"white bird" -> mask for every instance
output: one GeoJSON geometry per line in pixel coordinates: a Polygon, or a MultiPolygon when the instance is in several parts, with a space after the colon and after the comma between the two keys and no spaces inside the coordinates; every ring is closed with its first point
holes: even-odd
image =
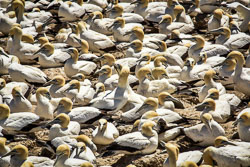
{"type": "Polygon", "coordinates": [[[10,105],[10,109],[12,113],[21,112],[31,112],[32,110],[32,105],[29,100],[28,100],[23,96],[22,92],[21,87],[18,86],[13,88],[12,93],[13,98],[10,102],[9,107],[10,105]]]}
{"type": "Polygon", "coordinates": [[[235,90],[239,91],[243,93],[248,96],[250,96],[250,77],[247,72],[243,70],[243,65],[245,64],[245,60],[243,54],[241,52],[235,51],[233,51],[229,53],[228,57],[231,57],[235,59],[237,63],[236,65],[234,77],[233,75],[233,81],[235,85],[234,86],[235,90]]]}
{"type": "Polygon", "coordinates": [[[8,52],[12,55],[14,55],[18,57],[22,63],[32,63],[36,62],[33,60],[38,57],[35,53],[34,55],[35,52],[39,50],[39,47],[35,45],[27,43],[25,43],[21,41],[22,35],[23,34],[22,29],[16,26],[10,30],[10,34],[12,37],[12,41],[10,49],[8,52]]]}
{"type": "Polygon", "coordinates": [[[36,93],[37,105],[35,111],[36,114],[42,118],[47,119],[53,119],[53,115],[54,109],[55,108],[50,101],[51,99],[50,93],[49,92],[47,88],[41,87],[37,89],[36,93]]]}
{"type": "Polygon", "coordinates": [[[93,99],[90,103],[92,104],[90,105],[99,109],[110,110],[117,111],[124,107],[128,100],[128,93],[129,89],[128,78],[130,71],[128,67],[127,66],[123,66],[119,74],[118,86],[114,89],[111,93],[107,94],[105,98],[102,97],[93,99]]]}
{"type": "Polygon", "coordinates": [[[49,140],[52,140],[57,137],[68,136],[78,135],[80,131],[80,125],[79,123],[74,121],[70,121],[70,117],[67,115],[63,113],[61,114],[59,114],[55,119],[48,123],[48,125],[52,125],[50,129],[49,130],[49,140]]]}
{"type": "Polygon", "coordinates": [[[115,4],[111,10],[110,8],[109,18],[114,19],[118,17],[120,17],[124,18],[126,23],[140,23],[144,21],[143,17],[138,14],[134,13],[124,13],[123,14],[124,10],[123,6],[122,6],[118,4],[116,6],[115,4]]]}
{"type": "Polygon", "coordinates": [[[58,146],[56,150],[56,159],[53,166],[56,167],[78,167],[82,164],[86,162],[88,162],[88,161],[80,159],[74,158],[70,158],[70,154],[71,155],[69,146],[65,144],[61,144],[63,145],[58,146]]]}
{"type": "Polygon", "coordinates": [[[142,126],[142,129],[140,130],[142,131],[129,133],[118,137],[107,149],[108,150],[110,150],[105,154],[113,153],[117,154],[121,153],[126,154],[150,154],[156,151],[156,150],[158,146],[158,135],[156,131],[154,129],[155,124],[154,124],[151,122],[145,122],[142,126]]]}
{"type": "Polygon", "coordinates": [[[195,60],[192,58],[187,58],[187,59],[181,72],[180,73],[180,77],[179,75],[178,79],[188,82],[189,81],[199,80],[200,78],[204,78],[205,72],[211,69],[211,66],[209,65],[195,65],[195,60]]]}
{"type": "Polygon", "coordinates": [[[66,60],[70,58],[70,56],[69,54],[58,49],[55,50],[55,48],[52,44],[48,42],[41,46],[41,48],[35,53],[33,54],[38,55],[38,63],[39,63],[41,67],[46,68],[60,67],[63,66],[66,61],[66,60]]]}
{"type": "Polygon", "coordinates": [[[43,84],[48,81],[48,78],[46,74],[38,68],[26,65],[22,65],[19,63],[19,59],[17,57],[13,57],[12,60],[12,62],[8,69],[10,75],[12,79],[12,81],[22,82],[26,82],[32,84],[43,84]]]}
{"type": "Polygon", "coordinates": [[[203,164],[214,166],[214,160],[218,166],[219,167],[228,167],[235,166],[233,167],[249,166],[250,164],[248,156],[250,155],[249,149],[247,148],[235,146],[227,146],[223,147],[217,147],[219,148],[213,147],[209,147],[204,150],[203,157],[204,161],[203,164]],[[238,157],[236,158],[231,158],[233,157],[238,157]]]}
{"type": "Polygon", "coordinates": [[[73,80],[69,82],[69,87],[65,90],[64,95],[72,100],[77,105],[85,105],[89,104],[92,99],[93,99],[95,92],[91,85],[81,86],[79,81],[77,80],[73,80]]]}
{"type": "Polygon", "coordinates": [[[207,0],[200,0],[200,8],[203,13],[211,13],[216,9],[218,8],[218,5],[216,0],[209,1],[207,0]]]}
{"type": "Polygon", "coordinates": [[[89,147],[88,148],[84,142],[79,142],[76,144],[76,148],[73,151],[71,155],[71,157],[85,160],[90,162],[94,164],[96,164],[96,158],[94,154],[89,147]]]}
{"type": "Polygon", "coordinates": [[[54,161],[49,158],[45,157],[32,156],[28,156],[28,148],[25,146],[21,144],[17,144],[19,145],[15,145],[10,152],[6,153],[3,157],[11,155],[10,162],[10,166],[13,167],[18,166],[22,167],[23,164],[27,162],[33,163],[36,167],[44,167],[42,166],[52,167],[54,162],[54,161]]]}
{"type": "Polygon", "coordinates": [[[202,124],[198,124],[191,127],[185,128],[184,127],[184,131],[185,135],[201,146],[206,146],[213,145],[214,143],[215,138],[219,136],[225,136],[225,132],[221,125],[214,121],[211,115],[212,114],[207,113],[201,116],[202,124]]]}
{"type": "Polygon", "coordinates": [[[213,16],[212,15],[208,22],[208,31],[209,31],[220,28],[221,27],[229,27],[229,18],[228,16],[223,14],[225,12],[221,9],[216,9],[215,11],[214,9],[213,16]]]}
{"type": "Polygon", "coordinates": [[[127,23],[126,25],[125,20],[125,19],[121,17],[117,17],[113,23],[109,28],[113,27],[112,28],[113,36],[114,36],[114,40],[117,42],[129,42],[129,35],[126,34],[131,31],[134,27],[138,27],[143,28],[143,26],[141,24],[137,23],[127,23]]]}
{"type": "Polygon", "coordinates": [[[85,143],[86,146],[91,149],[94,154],[97,150],[97,147],[96,146],[93,142],[88,136],[82,134],[80,135],[75,138],[77,141],[77,142],[81,142],[85,143]]]}
{"type": "Polygon", "coordinates": [[[60,113],[64,113],[68,115],[69,116],[71,121],[75,121],[81,124],[87,123],[89,121],[95,120],[102,116],[101,112],[99,109],[92,107],[77,107],[72,109],[73,104],[71,100],[68,98],[65,97],[61,99],[56,109],[55,110],[57,113],[58,116],[60,113]]]}
{"type": "Polygon", "coordinates": [[[202,156],[202,152],[198,151],[191,151],[180,153],[179,152],[179,148],[173,144],[169,143],[166,143],[162,142],[162,143],[166,149],[167,152],[169,156],[164,162],[163,165],[163,167],[180,167],[183,162],[188,161],[192,161],[196,163],[197,163],[201,160],[202,156]]]}
{"type": "Polygon", "coordinates": [[[239,134],[240,139],[243,141],[249,142],[250,140],[249,141],[250,132],[249,134],[250,126],[250,113],[248,112],[244,112],[244,114],[243,112],[237,120],[236,120],[235,124],[237,124],[237,130],[239,134]]]}
{"type": "Polygon", "coordinates": [[[147,97],[154,96],[152,97],[157,97],[162,91],[166,91],[170,93],[173,93],[177,88],[173,85],[168,82],[168,80],[155,80],[149,81],[149,78],[148,80],[147,76],[151,77],[151,73],[150,69],[146,67],[142,67],[138,72],[137,75],[138,80],[139,78],[139,85],[137,89],[137,93],[143,95],[147,97]]]}
{"type": "Polygon", "coordinates": [[[179,30],[181,34],[182,33],[189,33],[193,31],[194,27],[192,24],[189,24],[181,22],[173,22],[171,15],[167,14],[163,16],[162,17],[162,18],[160,22],[159,23],[159,33],[168,35],[169,34],[174,30],[179,30]]]}
{"type": "Polygon", "coordinates": [[[95,63],[88,61],[78,61],[79,55],[77,49],[73,48],[71,50],[70,48],[67,52],[70,54],[71,58],[70,58],[65,62],[64,66],[64,70],[65,74],[69,77],[73,77],[72,76],[77,74],[78,73],[83,73],[85,75],[90,75],[96,68],[97,67],[95,63]]]}
{"type": "MultiPolygon", "coordinates": [[[[205,99],[210,98],[214,100],[216,104],[215,108],[215,112],[227,113],[225,114],[229,116],[231,115],[231,110],[230,105],[234,106],[235,107],[239,104],[241,100],[238,97],[233,94],[227,94],[219,95],[219,91],[215,88],[212,88],[208,90],[208,94],[205,99]],[[235,96],[229,99],[228,96],[235,96]]],[[[223,121],[227,121],[225,118],[223,121]]]]}
{"type": "Polygon", "coordinates": [[[52,79],[44,84],[43,86],[46,86],[51,84],[51,86],[49,88],[49,92],[51,96],[51,97],[56,98],[64,97],[64,93],[63,95],[64,92],[62,90],[65,85],[65,80],[62,76],[58,75],[56,76],[52,79]]]}
{"type": "Polygon", "coordinates": [[[1,150],[0,155],[1,156],[0,163],[1,167],[9,167],[10,163],[10,156],[5,157],[1,157],[10,151],[10,149],[7,145],[6,147],[6,143],[7,139],[3,137],[0,137],[0,146],[1,150]]]}
{"type": "Polygon", "coordinates": [[[141,106],[137,108],[138,109],[128,111],[123,113],[122,112],[121,119],[127,122],[131,122],[139,118],[145,113],[148,111],[152,111],[151,110],[155,111],[158,107],[158,100],[155,98],[150,97],[146,99],[145,99],[144,103],[138,106],[141,106]]]}
{"type": "Polygon", "coordinates": [[[195,61],[197,62],[199,58],[200,54],[201,53],[205,53],[207,54],[207,58],[219,55],[224,55],[228,53],[229,53],[229,49],[225,46],[218,44],[207,44],[205,43],[205,39],[201,36],[199,35],[197,35],[192,38],[191,39],[191,40],[195,40],[196,43],[190,47],[189,51],[188,52],[189,57],[194,58],[195,61]]]}
{"type": "Polygon", "coordinates": [[[106,52],[110,50],[114,50],[116,48],[114,43],[105,35],[91,30],[88,30],[85,25],[85,24],[80,22],[79,24],[78,22],[78,26],[80,33],[80,37],[88,42],[90,50],[94,52],[102,53],[106,52]]]}
{"type": "Polygon", "coordinates": [[[216,88],[219,92],[220,96],[221,95],[226,93],[226,89],[225,88],[221,83],[217,82],[214,81],[213,78],[216,74],[217,73],[213,70],[210,70],[205,73],[204,78],[205,85],[201,87],[200,91],[198,93],[200,103],[201,102],[203,101],[208,94],[208,90],[212,88],[216,88]]]}
{"type": "Polygon", "coordinates": [[[249,40],[250,42],[250,36],[244,33],[231,34],[231,30],[229,28],[225,27],[220,27],[220,28],[209,31],[212,33],[218,33],[220,34],[216,39],[215,43],[217,44],[221,44],[227,47],[231,50],[238,50],[250,44],[249,40]]]}
{"type": "Polygon", "coordinates": [[[201,116],[206,113],[210,113],[215,121],[218,122],[226,122],[230,116],[231,115],[231,111],[229,106],[225,107],[225,109],[219,110],[221,109],[216,110],[216,104],[215,100],[211,99],[212,98],[208,98],[206,99],[200,104],[195,107],[198,111],[201,111],[201,116]]]}
{"type": "Polygon", "coordinates": [[[107,18],[103,18],[103,14],[101,12],[97,11],[92,13],[91,13],[86,21],[90,26],[90,29],[99,33],[106,35],[112,35],[112,32],[110,28],[109,27],[113,24],[114,20],[115,19],[107,18]]]}
{"type": "Polygon", "coordinates": [[[0,73],[1,75],[5,75],[8,74],[8,68],[11,63],[11,58],[12,60],[13,55],[8,55],[1,46],[0,49],[0,73]]]}
{"type": "Polygon", "coordinates": [[[115,126],[111,123],[104,119],[100,119],[98,122],[98,127],[93,131],[92,136],[93,136],[92,140],[95,144],[102,145],[108,145],[112,143],[119,135],[119,132],[115,126]]]}
{"type": "Polygon", "coordinates": [[[238,2],[234,2],[230,4],[227,4],[227,7],[230,8],[235,9],[239,14],[242,18],[243,20],[239,26],[240,30],[243,32],[247,32],[248,30],[248,26],[250,19],[249,17],[250,11],[249,7],[246,6],[238,2]]]}
{"type": "Polygon", "coordinates": [[[9,134],[17,134],[22,132],[31,132],[36,129],[37,126],[35,126],[37,121],[41,118],[35,114],[30,112],[24,112],[14,113],[10,114],[10,109],[7,105],[3,104],[0,104],[0,114],[1,112],[0,119],[0,126],[9,134]]]}

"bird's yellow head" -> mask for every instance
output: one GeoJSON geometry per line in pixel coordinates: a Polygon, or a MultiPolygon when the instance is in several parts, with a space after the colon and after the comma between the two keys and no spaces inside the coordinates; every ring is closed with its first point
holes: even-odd
{"type": "Polygon", "coordinates": [[[10,109],[8,105],[4,104],[0,104],[0,120],[2,120],[8,118],[10,114],[10,109]]]}
{"type": "Polygon", "coordinates": [[[155,125],[152,121],[147,121],[145,122],[144,122],[141,128],[142,128],[141,131],[142,129],[142,134],[146,135],[147,136],[154,136],[153,129],[155,125]]]}

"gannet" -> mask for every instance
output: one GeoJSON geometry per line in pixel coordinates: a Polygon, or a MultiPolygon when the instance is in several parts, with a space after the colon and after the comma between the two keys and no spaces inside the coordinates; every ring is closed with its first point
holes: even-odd
{"type": "Polygon", "coordinates": [[[21,87],[17,86],[12,89],[12,94],[13,98],[10,102],[10,109],[12,113],[19,112],[31,112],[32,110],[32,105],[29,100],[28,100],[23,96],[22,92],[21,87]]]}
{"type": "MultiPolygon", "coordinates": [[[[225,96],[221,96],[220,97],[219,92],[216,88],[212,88],[208,90],[208,94],[205,99],[210,98],[214,100],[216,104],[215,108],[215,112],[225,113],[225,115],[227,115],[225,119],[221,120],[222,122],[227,121],[227,119],[231,114],[230,102],[231,103],[235,105],[233,106],[237,106],[239,104],[240,100],[240,99],[236,97],[238,96],[231,98],[233,99],[230,99],[226,96],[231,96],[234,94],[222,94],[225,96]],[[239,99],[239,103],[238,101],[239,99]]],[[[219,120],[218,122],[220,122],[219,120]]]]}
{"type": "Polygon", "coordinates": [[[49,88],[49,92],[51,96],[51,97],[56,98],[64,97],[64,95],[61,89],[65,84],[65,80],[62,76],[58,75],[56,76],[52,79],[44,84],[44,86],[50,85],[51,83],[51,86],[49,88]]]}
{"type": "Polygon", "coordinates": [[[235,124],[237,124],[237,130],[239,134],[240,139],[243,141],[249,142],[250,141],[249,138],[249,133],[250,123],[249,125],[250,119],[250,113],[248,112],[244,112],[244,114],[243,112],[237,120],[236,120],[235,124]]]}
{"type": "Polygon", "coordinates": [[[250,43],[250,36],[244,33],[240,33],[234,34],[231,35],[231,30],[229,28],[225,27],[220,27],[222,28],[215,29],[209,32],[215,33],[219,33],[220,34],[216,39],[216,44],[221,44],[227,47],[231,50],[237,50],[246,46],[250,43]]]}
{"type": "Polygon", "coordinates": [[[54,162],[54,161],[49,158],[45,157],[32,156],[28,156],[28,148],[25,146],[21,144],[18,144],[13,147],[11,151],[2,156],[3,157],[11,155],[10,164],[11,167],[20,166],[20,167],[26,162],[30,162],[34,164],[35,166],[40,167],[46,166],[48,167],[52,167],[54,162]]]}
{"type": "Polygon", "coordinates": [[[248,30],[248,26],[250,19],[249,17],[250,11],[249,7],[247,7],[244,5],[238,2],[233,2],[235,3],[227,4],[227,7],[234,9],[242,16],[243,20],[239,26],[240,30],[243,32],[247,32],[248,30]]]}
{"type": "Polygon", "coordinates": [[[208,31],[209,31],[220,28],[221,27],[229,27],[229,17],[227,15],[223,15],[224,11],[221,9],[217,9],[213,11],[213,16],[211,16],[210,20],[208,22],[208,31]]]}
{"type": "Polygon", "coordinates": [[[100,119],[98,122],[99,125],[96,128],[93,132],[92,134],[93,138],[92,140],[95,144],[102,145],[108,145],[112,143],[119,135],[119,132],[115,126],[111,123],[104,119],[100,119]]]}
{"type": "Polygon", "coordinates": [[[95,92],[91,85],[81,86],[79,81],[77,80],[73,80],[68,84],[70,84],[68,88],[65,90],[64,95],[74,101],[75,104],[77,105],[82,104],[80,105],[85,105],[89,104],[89,102],[93,99],[95,92]]]}
{"type": "Polygon", "coordinates": [[[200,0],[200,8],[203,13],[211,13],[216,9],[218,8],[218,5],[216,0],[209,1],[207,0],[200,0]]]}
{"type": "Polygon", "coordinates": [[[102,8],[93,4],[84,4],[82,0],[80,0],[76,2],[78,3],[69,1],[67,2],[57,1],[53,3],[50,3],[47,8],[51,13],[58,13],[58,16],[62,18],[60,20],[64,22],[72,21],[76,21],[83,17],[86,12],[102,11],[102,8]]]}
{"type": "Polygon", "coordinates": [[[80,131],[80,125],[79,123],[74,121],[70,121],[70,117],[67,115],[63,113],[61,114],[59,114],[55,119],[48,123],[48,125],[52,125],[49,131],[49,140],[52,140],[57,137],[67,136],[74,135],[78,135],[80,131]]]}
{"type": "MultiPolygon", "coordinates": [[[[99,82],[105,83],[104,84],[106,89],[108,90],[112,90],[117,87],[118,83],[119,75],[117,74],[110,75],[112,74],[112,70],[110,66],[106,65],[105,65],[101,67],[101,69],[96,71],[95,74],[99,74],[98,81],[99,82]]],[[[138,79],[132,75],[130,75],[129,74],[128,79],[129,84],[137,83],[138,79]]],[[[115,71],[116,69],[119,64],[117,64],[115,65],[114,66],[115,71]]]]}
{"type": "Polygon", "coordinates": [[[86,162],[82,163],[80,167],[94,167],[94,165],[89,162],[86,162]]]}
{"type": "Polygon", "coordinates": [[[88,42],[90,50],[94,52],[102,53],[106,52],[110,50],[114,50],[116,48],[114,43],[105,35],[98,33],[94,31],[90,30],[87,29],[84,23],[80,22],[79,24],[78,22],[78,26],[80,33],[80,37],[88,42]]]}
{"type": "Polygon", "coordinates": [[[85,143],[85,145],[91,149],[94,154],[97,150],[97,147],[96,146],[91,139],[87,136],[82,134],[83,135],[80,135],[75,138],[77,141],[77,142],[81,142],[85,143]]]}
{"type": "Polygon", "coordinates": [[[110,110],[117,111],[121,109],[127,102],[128,98],[128,88],[129,90],[128,78],[130,71],[128,67],[127,66],[123,66],[119,74],[118,86],[110,93],[104,98],[96,98],[91,101],[91,106],[95,107],[99,109],[110,110]]]}
{"type": "Polygon", "coordinates": [[[82,39],[80,41],[81,48],[81,52],[79,54],[79,59],[82,60],[91,60],[97,58],[97,57],[96,55],[89,52],[89,45],[87,41],[82,39]]]}
{"type": "Polygon", "coordinates": [[[209,70],[205,73],[204,78],[205,85],[201,87],[200,91],[198,93],[200,103],[201,102],[203,101],[208,94],[208,90],[212,88],[216,88],[219,92],[220,96],[221,95],[226,93],[226,89],[225,88],[221,83],[217,82],[214,81],[213,78],[216,73],[214,70],[209,70]]]}
{"type": "Polygon", "coordinates": [[[114,40],[117,42],[129,42],[129,35],[125,35],[128,33],[126,32],[130,32],[134,27],[139,27],[143,28],[143,26],[141,24],[137,23],[127,23],[126,25],[125,20],[125,19],[121,17],[117,17],[113,23],[109,28],[113,27],[112,28],[113,36],[114,36],[114,40]]]}
{"type": "Polygon", "coordinates": [[[35,113],[42,118],[47,119],[53,119],[53,115],[54,107],[51,103],[51,101],[50,103],[51,98],[50,94],[47,88],[41,87],[39,88],[38,88],[36,92],[37,106],[36,105],[35,113]]]}
{"type": "Polygon", "coordinates": [[[70,149],[68,145],[64,144],[63,144],[59,146],[58,146],[56,150],[56,159],[53,166],[56,167],[75,167],[79,166],[84,163],[88,161],[80,159],[74,158],[70,158],[70,149]]]}
{"type": "Polygon", "coordinates": [[[179,148],[173,144],[169,143],[166,143],[162,142],[162,143],[166,149],[167,152],[169,156],[164,162],[163,165],[163,167],[177,167],[181,166],[182,163],[186,161],[192,161],[196,163],[197,163],[201,160],[202,156],[202,152],[198,151],[191,151],[180,153],[179,148]]]}
{"type": "Polygon", "coordinates": [[[31,20],[44,23],[45,22],[53,15],[49,12],[43,11],[45,10],[41,10],[38,8],[33,8],[32,11],[33,12],[25,13],[26,18],[31,20]]]}
{"type": "MultiPolygon", "coordinates": [[[[3,137],[0,137],[0,150],[1,148],[0,155],[1,157],[10,151],[10,149],[7,145],[6,147],[6,143],[7,139],[3,137]]],[[[8,157],[4,157],[0,159],[0,163],[1,167],[9,167],[10,163],[10,156],[6,156],[8,157]]]]}
{"type": "Polygon", "coordinates": [[[71,58],[70,58],[65,62],[64,67],[65,74],[69,77],[71,77],[76,74],[78,73],[82,73],[86,75],[90,75],[96,68],[97,67],[95,63],[87,61],[78,61],[79,55],[77,49],[73,48],[71,49],[69,49],[68,52],[70,54],[71,58]]]}
{"type": "Polygon", "coordinates": [[[178,30],[177,29],[181,32],[179,33],[189,33],[193,31],[194,27],[192,24],[189,24],[181,22],[173,22],[172,18],[169,14],[165,14],[167,15],[162,16],[162,18],[160,22],[159,23],[159,33],[168,35],[169,34],[174,30],[178,30]]]}
{"type": "Polygon", "coordinates": [[[176,1],[167,1],[167,3],[163,2],[162,4],[161,2],[149,3],[149,0],[134,0],[136,1],[132,1],[131,4],[135,4],[134,11],[134,13],[136,13],[140,15],[144,18],[145,18],[150,11],[151,10],[158,7],[163,7],[163,11],[167,6],[172,6],[173,2],[176,3],[176,1]]]}
{"type": "Polygon", "coordinates": [[[69,98],[65,97],[61,99],[56,109],[55,110],[57,113],[58,116],[60,113],[64,113],[68,115],[69,116],[71,121],[75,121],[81,124],[87,123],[88,121],[95,120],[102,116],[101,111],[99,111],[99,109],[92,107],[77,107],[73,109],[72,108],[73,104],[71,100],[69,98]]]}
{"type": "Polygon", "coordinates": [[[10,109],[7,105],[3,104],[0,104],[0,126],[4,128],[8,134],[16,134],[24,132],[30,132],[37,127],[35,125],[36,120],[37,122],[40,118],[36,114],[29,112],[10,113],[10,109]]]}
{"type": "Polygon", "coordinates": [[[202,12],[200,8],[200,0],[195,0],[195,1],[192,6],[188,9],[187,13],[190,15],[188,16],[195,17],[200,14],[202,14],[202,12]]]}
{"type": "Polygon", "coordinates": [[[109,5],[108,4],[107,0],[90,0],[88,1],[87,2],[87,3],[96,5],[104,9],[105,8],[109,5]]]}
{"type": "Polygon", "coordinates": [[[149,81],[147,77],[149,75],[151,75],[151,72],[149,68],[143,67],[138,71],[137,76],[138,80],[139,78],[139,85],[137,89],[137,93],[143,95],[147,97],[151,96],[156,97],[163,91],[168,91],[166,92],[173,93],[176,89],[176,87],[168,82],[167,80],[155,80],[149,81]]]}
{"type": "Polygon", "coordinates": [[[113,24],[114,20],[115,19],[107,18],[103,18],[103,14],[101,12],[97,11],[95,12],[94,12],[90,14],[88,19],[85,21],[90,25],[90,29],[99,33],[106,35],[112,35],[112,32],[110,28],[109,27],[113,24]]]}
{"type": "MultiPolygon", "coordinates": [[[[29,92],[30,88],[28,84],[23,82],[10,82],[6,84],[6,81],[4,79],[0,78],[0,95],[5,96],[11,100],[12,98],[12,91],[14,87],[20,87],[21,89],[21,93],[22,95],[27,96],[29,92]]],[[[9,105],[9,102],[8,103],[9,105]]]]}
{"type": "Polygon", "coordinates": [[[140,23],[144,21],[143,17],[138,14],[134,13],[123,13],[124,9],[121,5],[117,4],[118,5],[114,5],[112,9],[110,9],[109,18],[114,19],[118,17],[120,17],[124,18],[126,23],[140,23]]]}
{"type": "MultiPolygon", "coordinates": [[[[120,154],[118,153],[131,154],[149,154],[154,153],[158,146],[158,135],[156,131],[154,129],[155,124],[154,124],[151,122],[145,122],[142,126],[142,127],[141,131],[137,132],[134,132],[123,135],[119,137],[109,146],[107,148],[111,153],[120,154]]],[[[108,151],[107,154],[109,153],[108,151]]]]}
{"type": "Polygon", "coordinates": [[[202,112],[201,115],[201,116],[205,113],[210,113],[215,121],[218,122],[226,122],[229,117],[230,117],[231,113],[230,108],[226,108],[228,109],[227,111],[225,107],[225,109],[221,110],[214,110],[216,109],[216,105],[215,100],[211,99],[212,98],[208,98],[206,99],[200,104],[195,107],[197,110],[202,112]]]}
{"type": "Polygon", "coordinates": [[[229,167],[233,166],[237,167],[244,166],[248,166],[250,165],[248,155],[249,157],[249,149],[243,148],[244,147],[230,146],[220,147],[218,148],[210,146],[205,149],[203,155],[203,160],[204,160],[203,164],[208,165],[214,166],[215,165],[214,162],[215,161],[218,166],[219,167],[229,167]],[[238,157],[236,158],[231,158],[233,157],[238,157]]]}
{"type": "Polygon", "coordinates": [[[66,61],[66,60],[70,58],[70,55],[65,52],[60,51],[62,50],[56,49],[56,51],[53,45],[54,44],[49,43],[45,43],[36,53],[33,54],[38,55],[38,63],[39,63],[41,67],[46,68],[60,67],[63,66],[66,61]]]}
{"type": "Polygon", "coordinates": [[[245,64],[245,60],[243,54],[237,51],[233,51],[228,54],[228,57],[231,57],[235,59],[237,63],[236,65],[234,77],[233,75],[233,81],[235,85],[234,86],[235,90],[239,91],[243,93],[248,96],[250,96],[250,88],[249,90],[250,84],[250,78],[247,72],[243,70],[243,65],[245,64]]]}
{"type": "Polygon", "coordinates": [[[146,99],[142,105],[141,103],[141,105],[137,110],[131,111],[126,112],[121,115],[121,119],[127,122],[131,122],[139,118],[145,113],[148,111],[153,110],[155,111],[158,107],[158,100],[155,98],[150,97],[146,99]]]}
{"type": "Polygon", "coordinates": [[[126,57],[132,57],[139,58],[143,55],[146,54],[150,54],[152,56],[159,54],[160,52],[156,50],[145,47],[143,47],[143,43],[139,40],[136,40],[132,41],[129,45],[125,46],[129,48],[126,51],[126,57]]]}
{"type": "Polygon", "coordinates": [[[184,109],[184,106],[182,102],[172,96],[167,92],[163,92],[159,94],[158,99],[160,105],[159,109],[160,108],[168,109],[174,111],[175,108],[179,108],[184,109]]]}
{"type": "Polygon", "coordinates": [[[71,157],[85,160],[90,162],[94,164],[96,164],[96,158],[94,154],[91,150],[92,149],[88,148],[84,142],[78,142],[76,145],[75,151],[74,149],[71,155],[71,157]]]}
{"type": "Polygon", "coordinates": [[[229,51],[230,50],[226,47],[222,45],[216,44],[205,44],[205,40],[202,36],[198,35],[197,35],[192,38],[193,39],[194,39],[196,43],[197,44],[192,45],[189,50],[188,53],[189,57],[194,58],[195,61],[199,61],[198,60],[200,53],[206,53],[208,58],[214,56],[221,55],[219,56],[227,54],[229,51]]]}
{"type": "MultiPolygon", "coordinates": [[[[72,31],[68,30],[70,29],[61,28],[58,32],[56,36],[55,35],[55,40],[60,43],[62,43],[66,42],[69,36],[70,33],[71,35],[72,31]]],[[[42,43],[41,42],[41,38],[39,38],[40,40],[39,41],[41,45],[42,43]]],[[[72,43],[66,43],[70,45],[72,43]]],[[[43,37],[42,39],[44,39],[43,37]]],[[[48,42],[47,40],[46,42],[48,42]]],[[[78,44],[77,46],[79,46],[78,44]]]]}
{"type": "Polygon", "coordinates": [[[184,132],[186,136],[192,139],[193,141],[198,143],[198,145],[205,146],[213,145],[214,143],[215,138],[219,136],[225,136],[225,132],[223,128],[215,121],[213,119],[211,114],[207,113],[206,113],[201,116],[202,124],[199,124],[188,128],[184,128],[184,132]]]}
{"type": "Polygon", "coordinates": [[[0,48],[0,65],[1,63],[0,68],[0,73],[1,75],[5,75],[8,74],[8,68],[11,63],[11,58],[12,60],[13,55],[8,55],[1,46],[0,48]]]}
{"type": "Polygon", "coordinates": [[[168,52],[166,43],[163,41],[150,41],[155,44],[156,44],[158,48],[156,49],[160,52],[159,55],[161,55],[167,59],[168,60],[167,63],[172,66],[178,66],[182,67],[184,63],[181,57],[177,54],[172,53],[168,52]]]}
{"type": "Polygon", "coordinates": [[[22,63],[32,63],[36,62],[33,60],[38,57],[36,56],[38,55],[34,54],[34,53],[39,50],[39,47],[32,44],[22,42],[21,40],[22,34],[22,29],[16,26],[10,30],[10,34],[12,37],[12,46],[9,51],[10,54],[18,57],[22,63]]]}
{"type": "Polygon", "coordinates": [[[211,69],[211,66],[196,66],[195,64],[195,60],[192,58],[187,58],[187,59],[181,72],[180,71],[180,76],[178,76],[178,79],[180,79],[187,82],[190,81],[199,80],[200,78],[204,78],[205,72],[211,69]]]}
{"type": "Polygon", "coordinates": [[[26,65],[22,65],[19,63],[19,59],[17,57],[13,57],[12,60],[12,62],[8,69],[10,77],[11,77],[12,81],[22,82],[26,82],[32,84],[37,84],[41,83],[43,84],[48,81],[48,78],[46,74],[39,69],[38,68],[26,65]]]}
{"type": "Polygon", "coordinates": [[[154,67],[156,68],[152,69],[152,75],[155,80],[163,80],[161,81],[167,80],[169,83],[170,84],[177,87],[179,86],[183,86],[184,84],[185,83],[175,78],[169,78],[169,76],[166,69],[163,67],[154,67]]]}

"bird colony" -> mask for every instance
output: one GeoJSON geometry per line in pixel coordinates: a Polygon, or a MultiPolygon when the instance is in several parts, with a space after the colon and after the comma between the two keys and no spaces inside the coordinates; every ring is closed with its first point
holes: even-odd
{"type": "Polygon", "coordinates": [[[0,0],[0,152],[0,167],[96,167],[101,166],[130,167],[250,167],[250,20],[250,0],[165,0],[161,1],[151,0],[78,0],[74,1],[54,0],[0,0]]]}

